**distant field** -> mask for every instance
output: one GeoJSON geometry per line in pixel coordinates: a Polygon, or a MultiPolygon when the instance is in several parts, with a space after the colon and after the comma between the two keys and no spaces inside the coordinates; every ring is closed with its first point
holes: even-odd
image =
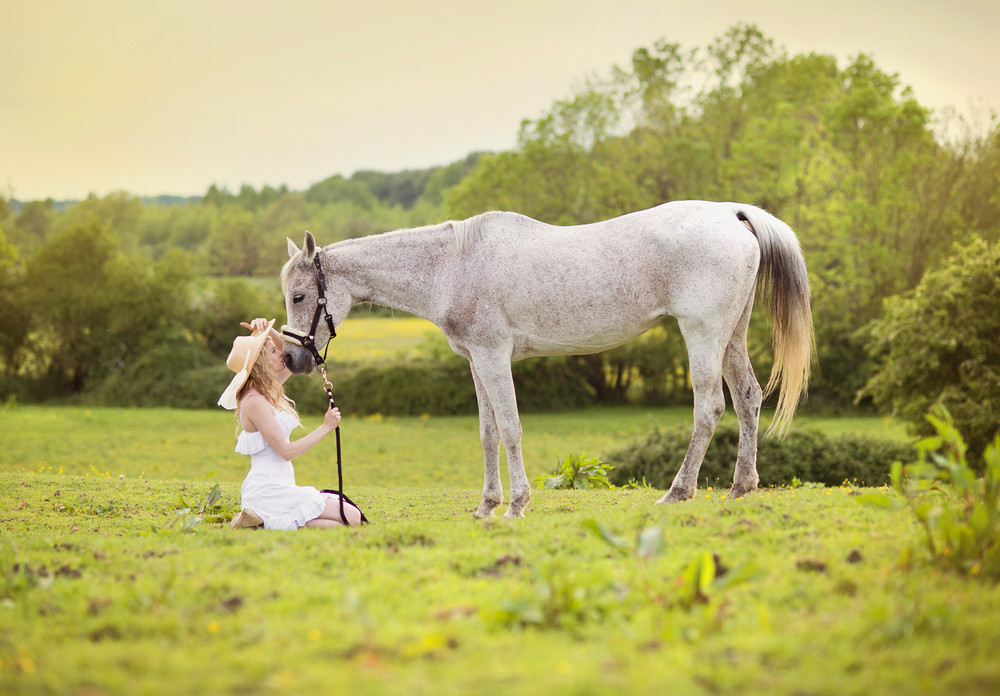
{"type": "Polygon", "coordinates": [[[421,318],[409,317],[387,319],[352,316],[345,320],[338,329],[337,336],[329,347],[328,360],[344,363],[358,363],[417,358],[421,353],[420,347],[436,335],[442,343],[444,339],[439,329],[433,324],[421,318]]]}

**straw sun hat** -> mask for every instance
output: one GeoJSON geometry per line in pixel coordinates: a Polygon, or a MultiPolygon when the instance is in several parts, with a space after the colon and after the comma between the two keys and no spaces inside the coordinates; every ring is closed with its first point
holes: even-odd
{"type": "MultiPolygon", "coordinates": [[[[232,349],[226,361],[227,367],[236,373],[232,380],[218,400],[218,405],[230,410],[237,408],[237,394],[246,381],[250,370],[257,358],[270,333],[275,321],[270,320],[264,330],[259,333],[255,331],[248,336],[239,336],[234,340],[232,349]]],[[[283,347],[279,339],[275,339],[276,346],[279,350],[283,347]]]]}

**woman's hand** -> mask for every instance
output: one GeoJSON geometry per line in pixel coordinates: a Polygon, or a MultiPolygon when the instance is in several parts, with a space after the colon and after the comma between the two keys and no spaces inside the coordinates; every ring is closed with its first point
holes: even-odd
{"type": "Polygon", "coordinates": [[[241,322],[241,326],[245,328],[250,329],[258,334],[263,332],[267,327],[269,321],[263,318],[255,318],[251,323],[241,322]]]}
{"type": "Polygon", "coordinates": [[[326,413],[324,417],[324,424],[331,432],[337,428],[341,420],[341,414],[339,408],[335,407],[331,407],[326,413]]]}

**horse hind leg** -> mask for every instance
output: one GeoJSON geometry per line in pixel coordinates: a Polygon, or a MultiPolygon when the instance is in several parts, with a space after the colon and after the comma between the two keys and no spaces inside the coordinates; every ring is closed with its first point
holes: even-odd
{"type": "MultiPolygon", "coordinates": [[[[679,502],[694,497],[697,487],[698,476],[706,451],[725,408],[725,401],[722,388],[722,347],[716,337],[703,333],[687,320],[678,322],[687,343],[694,396],[694,426],[692,436],[683,461],[668,491],[657,503],[679,502]]],[[[696,326],[704,329],[703,323],[696,326]]]]}
{"type": "Polygon", "coordinates": [[[481,443],[484,455],[484,485],[481,503],[474,513],[475,518],[483,519],[493,516],[493,511],[502,504],[503,492],[499,469],[499,447],[501,439],[493,409],[485,389],[474,366],[470,366],[472,373],[476,391],[479,414],[481,443]]]}
{"type": "Polygon", "coordinates": [[[735,332],[726,351],[723,362],[723,375],[730,389],[734,407],[739,419],[740,427],[738,452],[730,498],[739,498],[757,488],[759,478],[756,466],[759,417],[762,395],[762,391],[754,373],[746,348],[746,325],[742,324],[744,330],[735,332]]]}

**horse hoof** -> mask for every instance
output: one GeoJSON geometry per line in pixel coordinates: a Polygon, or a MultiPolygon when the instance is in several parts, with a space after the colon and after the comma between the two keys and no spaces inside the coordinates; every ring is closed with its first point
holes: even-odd
{"type": "Polygon", "coordinates": [[[728,497],[732,499],[736,499],[740,498],[756,489],[753,487],[738,486],[734,485],[729,492],[728,497]]]}
{"type": "Polygon", "coordinates": [[[657,504],[674,503],[682,502],[693,497],[693,492],[689,495],[670,489],[663,497],[657,501],[657,504]]]}
{"type": "Polygon", "coordinates": [[[523,518],[525,515],[523,509],[519,510],[515,510],[512,506],[504,515],[505,518],[523,518]]]}
{"type": "Polygon", "coordinates": [[[481,507],[476,510],[473,513],[474,518],[479,519],[489,519],[495,517],[495,514],[492,509],[484,509],[481,507]]]}

